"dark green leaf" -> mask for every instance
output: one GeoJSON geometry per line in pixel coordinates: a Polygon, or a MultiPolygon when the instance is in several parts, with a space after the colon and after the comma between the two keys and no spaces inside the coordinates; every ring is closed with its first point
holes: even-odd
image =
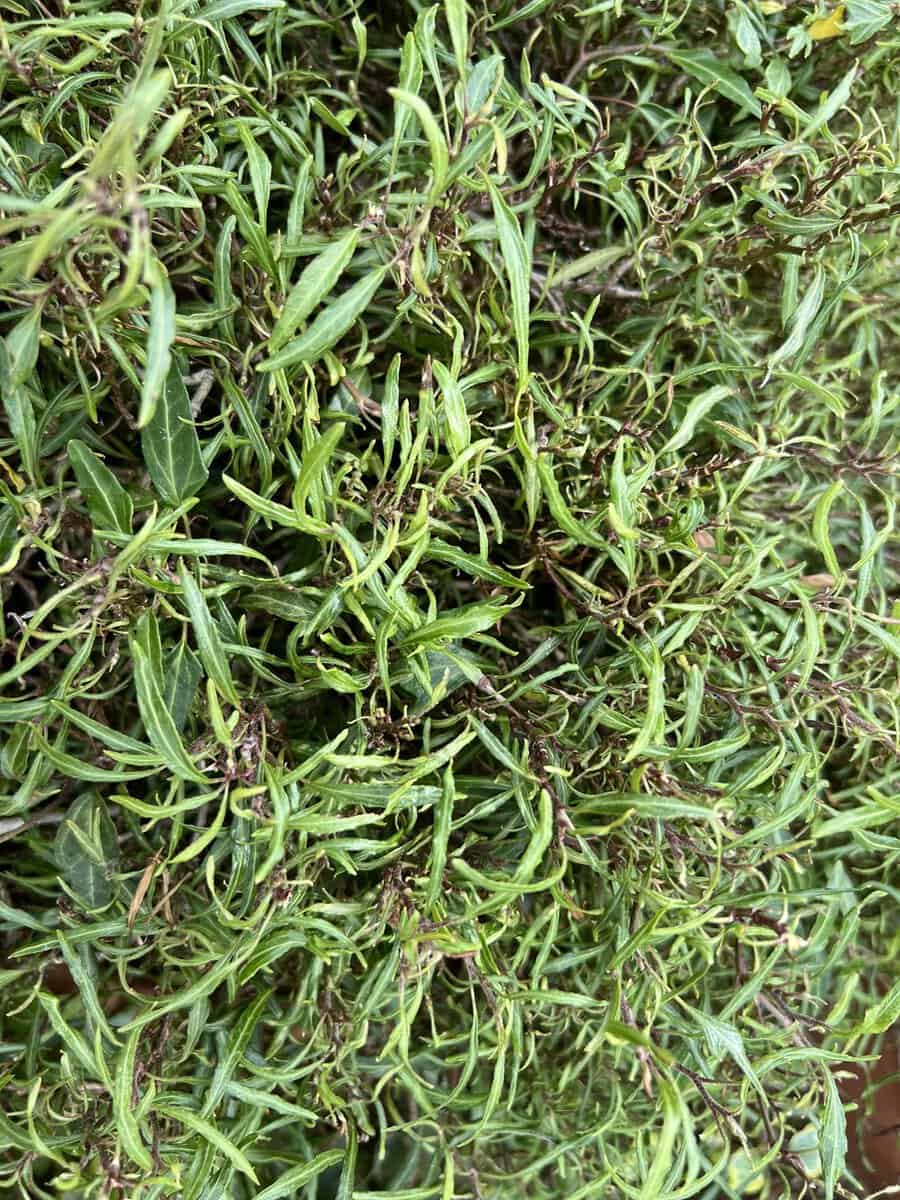
{"type": "Polygon", "coordinates": [[[162,500],[173,507],[195,494],[207,479],[208,472],[201,456],[198,435],[191,413],[189,397],[183,381],[178,361],[174,360],[168,375],[163,391],[152,418],[143,429],[141,441],[144,459],[154,486],[162,500]]]}
{"type": "Polygon", "coordinates": [[[68,444],[68,455],[95,528],[115,530],[125,534],[131,534],[133,507],[131,498],[113,473],[84,443],[73,438],[68,444]]]}

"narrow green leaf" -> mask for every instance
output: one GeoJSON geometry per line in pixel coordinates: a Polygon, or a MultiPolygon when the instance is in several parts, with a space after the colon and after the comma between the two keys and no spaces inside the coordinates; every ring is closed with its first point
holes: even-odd
{"type": "Polygon", "coordinates": [[[288,212],[285,234],[287,243],[292,244],[300,237],[303,231],[306,204],[313,167],[310,157],[305,157],[297,170],[290,206],[288,212]]]}
{"type": "Polygon", "coordinates": [[[149,1152],[141,1139],[139,1126],[135,1116],[133,1095],[137,1054],[141,1033],[140,1029],[133,1029],[125,1041],[116,1063],[112,1100],[117,1134],[122,1148],[129,1158],[147,1172],[153,1171],[153,1163],[149,1152]]]}
{"type": "Polygon", "coordinates": [[[347,1134],[347,1144],[335,1200],[353,1200],[358,1150],[358,1138],[356,1127],[350,1123],[347,1134]]]}
{"type": "Polygon", "coordinates": [[[444,615],[429,622],[403,639],[402,645],[410,647],[428,644],[446,639],[462,639],[492,628],[513,605],[508,605],[486,602],[471,604],[447,611],[444,615]]]}
{"type": "Polygon", "coordinates": [[[521,396],[528,386],[529,365],[531,264],[527,246],[516,217],[494,184],[488,179],[487,186],[491,198],[509,289],[512,308],[512,318],[517,348],[518,391],[521,396]]]}
{"type": "Polygon", "coordinates": [[[187,1108],[164,1105],[157,1105],[154,1110],[174,1121],[186,1126],[196,1133],[231,1161],[235,1168],[250,1179],[254,1184],[258,1183],[257,1176],[245,1154],[216,1127],[187,1108]]]}
{"type": "Polygon", "coordinates": [[[471,429],[463,393],[458,378],[436,359],[432,365],[435,378],[441,390],[443,401],[443,413],[446,426],[446,441],[451,453],[455,457],[463,453],[470,444],[471,436],[471,429]]]}
{"type": "Polygon", "coordinates": [[[268,989],[261,992],[251,1004],[242,1012],[230,1034],[226,1051],[220,1059],[206,1095],[201,1113],[202,1118],[209,1118],[226,1092],[238,1067],[263,1013],[272,995],[272,990],[268,989]]]}
{"type": "Polygon", "coordinates": [[[287,298],[269,340],[269,350],[274,353],[293,335],[296,329],[325,298],[332,290],[353,257],[359,238],[359,230],[354,228],[311,260],[304,269],[287,298]]]}
{"type": "Polygon", "coordinates": [[[465,80],[468,51],[468,18],[466,0],[445,0],[445,12],[458,72],[461,79],[465,80]]]}
{"type": "Polygon", "coordinates": [[[834,1200],[836,1190],[844,1172],[847,1150],[847,1120],[835,1080],[830,1070],[823,1069],[826,1096],[824,1110],[819,1130],[819,1148],[822,1165],[826,1200],[834,1200]]]}
{"type": "Polygon", "coordinates": [[[428,885],[425,900],[426,910],[430,912],[434,907],[440,898],[444,887],[444,873],[447,861],[449,838],[452,822],[455,797],[455,785],[452,768],[448,767],[444,773],[441,795],[434,808],[434,825],[431,840],[428,866],[429,870],[428,885]]]}
{"type": "Polygon", "coordinates": [[[296,1196],[301,1188],[331,1167],[343,1161],[344,1157],[344,1150],[330,1150],[319,1154],[311,1161],[289,1169],[275,1182],[257,1194],[256,1200],[283,1200],[296,1196]]]}
{"type": "Polygon", "coordinates": [[[276,354],[260,363],[257,369],[261,371],[272,371],[304,363],[314,363],[341,340],[372,301],[387,273],[386,266],[373,270],[321,311],[307,331],[289,343],[276,354]]]}
{"type": "Polygon", "coordinates": [[[401,357],[399,353],[393,357],[385,379],[384,393],[382,399],[382,412],[381,416],[383,456],[384,464],[383,472],[385,476],[389,470],[394,450],[399,413],[399,375],[401,363],[401,357]]]}
{"type": "Polygon", "coordinates": [[[449,153],[445,137],[427,104],[418,96],[401,88],[392,88],[388,91],[394,101],[411,109],[419,120],[428,142],[431,156],[431,180],[429,188],[427,202],[430,208],[436,206],[443,195],[449,167],[449,153]]]}
{"type": "Polygon", "coordinates": [[[747,110],[758,118],[762,111],[760,102],[754,95],[746,81],[725,65],[710,50],[676,50],[668,47],[665,52],[674,63],[697,80],[705,87],[711,86],[743,110],[747,110]]]}
{"type": "Polygon", "coordinates": [[[888,992],[878,1001],[869,1008],[864,1018],[853,1028],[853,1037],[884,1033],[900,1018],[900,981],[896,981],[891,986],[888,992]]]}
{"type": "Polygon", "coordinates": [[[679,1124],[679,1107],[675,1088],[668,1079],[662,1078],[659,1082],[659,1089],[663,1119],[662,1128],[651,1151],[649,1168],[642,1182],[639,1200],[656,1200],[665,1193],[664,1185],[672,1164],[673,1153],[679,1124]]]}
{"type": "Polygon", "coordinates": [[[542,455],[537,458],[537,471],[541,486],[551,512],[560,529],[579,543],[598,549],[608,549],[609,541],[595,534],[573,516],[560,491],[552,465],[547,455],[542,455]]]}
{"type": "Polygon", "coordinates": [[[633,653],[647,679],[646,712],[640,730],[624,759],[626,763],[640,756],[653,744],[661,741],[665,723],[665,670],[662,658],[655,643],[651,643],[647,654],[636,648],[633,653]]]}
{"type": "Polygon", "coordinates": [[[253,1108],[267,1109],[277,1114],[290,1117],[311,1127],[317,1123],[317,1114],[311,1110],[295,1104],[272,1092],[238,1083],[233,1080],[226,1087],[226,1094],[253,1108]]]}
{"type": "Polygon", "coordinates": [[[294,487],[292,498],[293,508],[299,519],[306,520],[306,504],[311,492],[329,463],[346,429],[346,425],[341,422],[335,422],[320,436],[304,454],[294,487]]]}
{"type": "MultiPolygon", "coordinates": [[[[423,70],[422,59],[417,46],[415,34],[410,30],[406,35],[400,52],[399,85],[400,90],[405,93],[418,94],[423,78],[423,70]]],[[[410,107],[404,104],[395,104],[389,178],[394,179],[400,148],[403,141],[405,132],[413,115],[410,107]]]]}
{"type": "Polygon", "coordinates": [[[110,1045],[117,1048],[120,1044],[111,1027],[98,995],[94,971],[91,967],[91,950],[87,947],[75,947],[62,932],[56,931],[60,950],[78,993],[82,999],[89,1019],[89,1024],[93,1031],[100,1033],[110,1045]]]}
{"type": "Polygon", "coordinates": [[[837,85],[823,100],[814,116],[801,130],[799,136],[799,140],[807,140],[834,117],[845,105],[850,97],[853,85],[859,70],[858,64],[854,63],[845,74],[837,85]]]}
{"type": "Polygon", "coordinates": [[[167,68],[152,73],[152,61],[149,56],[145,59],[144,70],[134,75],[134,83],[124,94],[113,116],[96,145],[96,149],[87,169],[89,179],[98,181],[116,172],[123,174],[129,183],[133,183],[136,172],[135,152],[152,120],[162,105],[172,86],[172,74],[167,68]]]}
{"type": "Polygon", "coordinates": [[[767,380],[776,366],[795,357],[802,346],[808,329],[820,308],[824,297],[825,281],[825,271],[817,267],[812,281],[799,305],[791,316],[791,327],[788,337],[769,359],[769,370],[766,376],[767,380]]]}
{"type": "Polygon", "coordinates": [[[776,377],[799,389],[810,393],[818,398],[838,417],[843,419],[846,415],[846,405],[841,395],[833,389],[810,377],[785,370],[777,370],[776,377]]]}
{"type": "Polygon", "coordinates": [[[0,379],[4,388],[14,389],[29,380],[37,363],[42,325],[42,305],[36,305],[27,315],[16,322],[6,335],[3,341],[7,356],[4,365],[3,375],[0,379]]]}
{"type": "Polygon", "coordinates": [[[153,262],[149,280],[150,288],[150,309],[149,330],[137,428],[144,429],[153,418],[171,368],[172,358],[171,352],[175,334],[175,298],[171,285],[163,268],[157,263],[153,262]]]}
{"type": "Polygon", "coordinates": [[[217,626],[210,613],[201,590],[191,574],[181,563],[180,576],[185,601],[193,627],[201,660],[208,675],[213,681],[224,698],[237,708],[240,704],[217,626]]]}
{"type": "Polygon", "coordinates": [[[173,773],[183,780],[206,783],[207,779],[196,767],[186,752],[171,714],[164,703],[160,682],[152,667],[145,651],[136,639],[131,639],[131,651],[138,704],[143,724],[151,743],[162,756],[173,773]]]}
{"type": "Polygon", "coordinates": [[[260,496],[228,475],[223,473],[222,479],[228,489],[249,508],[266,519],[280,525],[296,529],[300,527],[296,513],[290,508],[260,496]]]}
{"type": "Polygon", "coordinates": [[[479,557],[461,550],[438,538],[431,538],[423,557],[447,563],[459,571],[502,587],[507,587],[519,590],[529,590],[530,585],[510,572],[479,557]]]}
{"type": "Polygon", "coordinates": [[[157,1020],[168,1013],[186,1009],[190,1010],[195,1008],[230,976],[235,974],[241,960],[232,952],[217,961],[197,979],[181,990],[148,1004],[147,1008],[124,1026],[124,1032],[129,1033],[135,1029],[141,1029],[157,1020]]]}
{"type": "Polygon", "coordinates": [[[201,8],[190,18],[195,21],[203,21],[213,25],[234,19],[247,13],[277,10],[286,7],[286,0],[213,0],[213,2],[201,8]]]}
{"type": "Polygon", "coordinates": [[[32,377],[37,361],[40,342],[42,310],[41,305],[35,305],[31,312],[15,324],[0,343],[0,392],[12,435],[18,447],[24,468],[33,478],[37,477],[39,469],[39,451],[37,423],[28,384],[32,377]]]}
{"type": "Polygon", "coordinates": [[[235,180],[231,178],[226,181],[223,191],[224,197],[235,217],[241,234],[257,263],[269,275],[276,275],[278,270],[273,251],[273,247],[250,206],[240,191],[235,180]]]}
{"type": "Polygon", "coordinates": [[[693,436],[697,426],[721,401],[733,395],[733,389],[726,385],[717,385],[698,395],[691,401],[677,430],[661,450],[661,454],[671,453],[684,447],[693,436]]]}
{"type": "Polygon", "coordinates": [[[832,541],[829,523],[830,512],[836,498],[844,490],[843,482],[839,477],[828,487],[819,500],[814,511],[812,532],[814,541],[824,560],[828,570],[836,580],[840,580],[843,575],[832,541]]]}
{"type": "Polygon", "coordinates": [[[53,1029],[73,1058],[92,1079],[101,1079],[102,1075],[91,1049],[83,1035],[68,1022],[63,1014],[60,1001],[57,997],[38,991],[38,999],[51,1023],[53,1029]]]}
{"type": "Polygon", "coordinates": [[[246,151],[250,177],[256,203],[259,226],[265,235],[266,230],[271,186],[272,169],[271,162],[254,137],[246,122],[242,121],[238,125],[238,132],[246,151]]]}

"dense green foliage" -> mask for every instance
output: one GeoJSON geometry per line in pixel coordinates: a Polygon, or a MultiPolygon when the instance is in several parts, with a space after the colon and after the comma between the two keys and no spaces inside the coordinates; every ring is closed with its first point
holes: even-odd
{"type": "Polygon", "coordinates": [[[852,1195],[838,1064],[872,1055],[900,1012],[897,540],[900,41],[890,0],[679,0],[452,0],[433,6],[402,0],[3,0],[0,83],[0,449],[2,969],[0,1185],[19,1196],[452,1200],[852,1195]]]}

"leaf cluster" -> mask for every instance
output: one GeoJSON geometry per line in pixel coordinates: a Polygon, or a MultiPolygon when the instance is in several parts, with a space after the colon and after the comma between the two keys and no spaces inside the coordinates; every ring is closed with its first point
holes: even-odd
{"type": "Polygon", "coordinates": [[[0,1180],[12,1196],[205,1200],[519,1200],[662,1200],[857,1195],[866,1174],[841,1103],[846,1064],[871,1062],[900,1014],[897,462],[900,421],[898,25],[891,1],[443,0],[347,4],[334,0],[7,0],[0,24],[0,986],[0,1180]]]}

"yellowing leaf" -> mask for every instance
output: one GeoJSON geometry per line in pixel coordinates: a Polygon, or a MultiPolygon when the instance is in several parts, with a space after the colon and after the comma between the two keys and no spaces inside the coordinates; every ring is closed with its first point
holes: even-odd
{"type": "Polygon", "coordinates": [[[845,8],[842,4],[826,17],[813,22],[808,31],[811,40],[823,40],[840,36],[844,31],[843,19],[845,8]]]}

